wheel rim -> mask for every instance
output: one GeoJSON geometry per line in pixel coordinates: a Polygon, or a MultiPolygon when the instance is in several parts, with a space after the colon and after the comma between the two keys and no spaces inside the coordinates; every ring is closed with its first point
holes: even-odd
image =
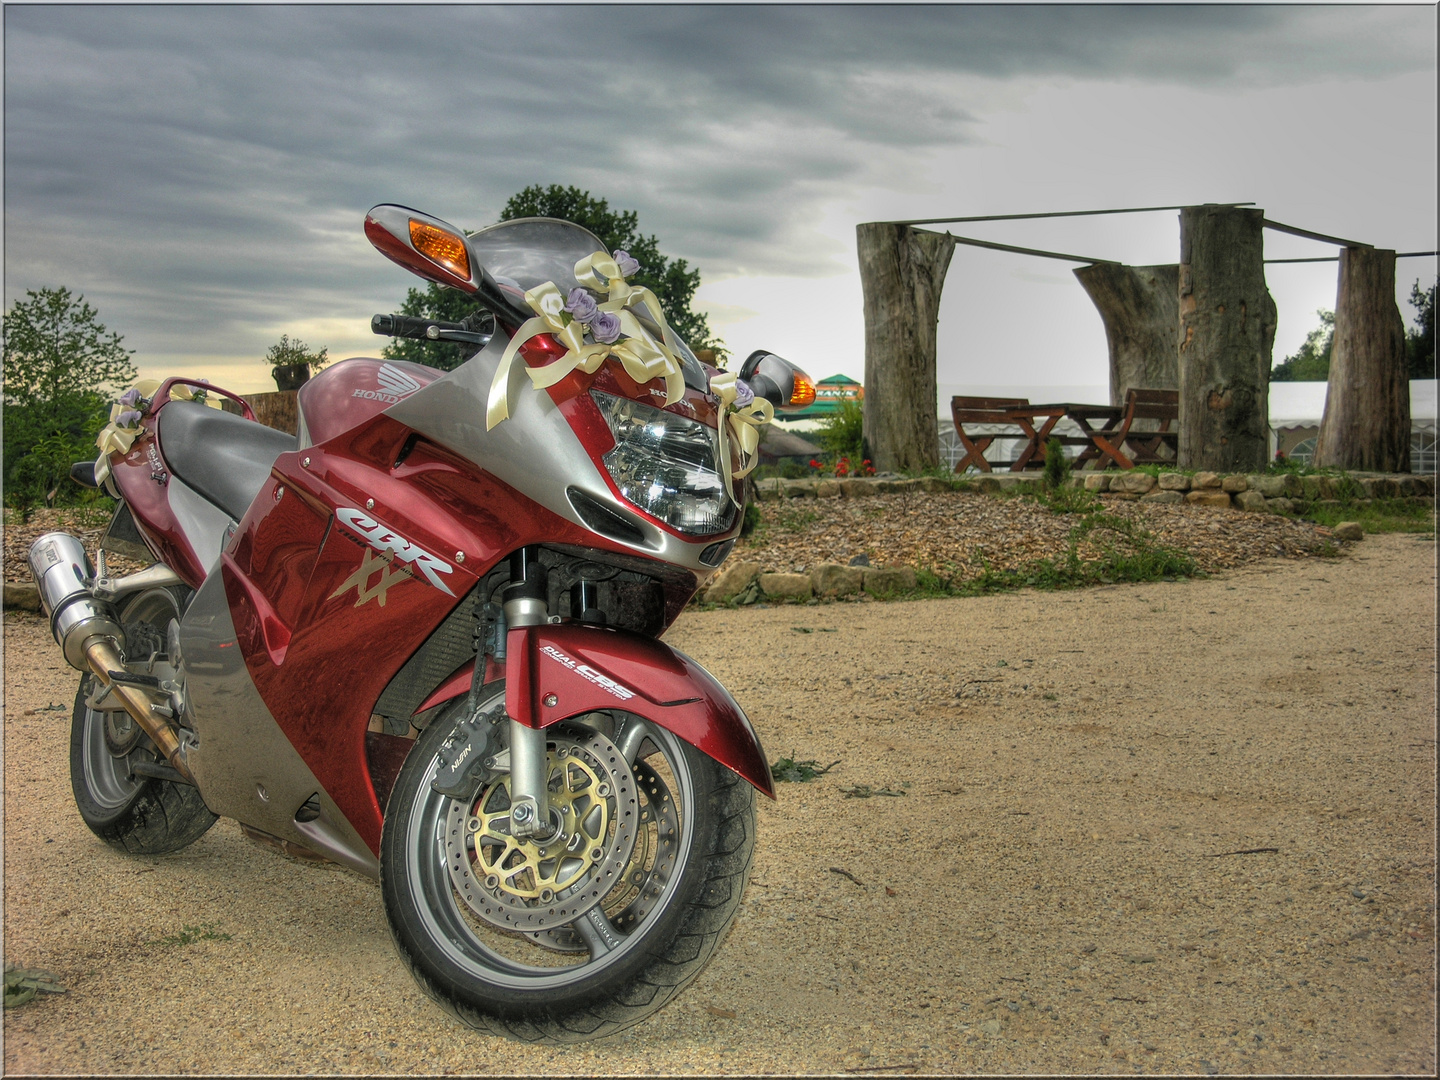
{"type": "MultiPolygon", "coordinates": [[[[85,781],[91,798],[105,810],[118,810],[133,800],[147,778],[134,776],[131,761],[153,762],[157,757],[129,714],[97,711],[85,705],[82,739],[82,758],[85,781]]],[[[144,591],[129,601],[121,614],[122,623],[131,624],[144,622],[163,627],[179,615],[179,606],[174,596],[165,588],[144,591]]],[[[86,698],[90,697],[99,682],[94,675],[86,675],[86,698]]]]}
{"type": "MultiPolygon", "coordinates": [[[[569,923],[543,929],[507,930],[481,916],[473,895],[468,902],[461,892],[463,878],[448,861],[453,853],[454,800],[431,789],[440,764],[432,757],[413,798],[405,839],[406,876],[410,900],[429,941],[464,975],[492,985],[515,989],[556,990],[585,980],[632,953],[674,903],[693,842],[695,815],[694,783],[682,743],[674,736],[634,715],[615,713],[613,746],[621,752],[640,800],[642,819],[621,872],[596,903],[569,923]]],[[[585,728],[558,726],[549,733],[556,742],[587,740],[585,728]]],[[[470,852],[476,885],[487,876],[483,860],[470,852]]],[[[468,801],[462,820],[470,815],[469,806],[486,803],[492,784],[468,801]]],[[[609,844],[625,842],[620,830],[612,827],[609,844]]]]}

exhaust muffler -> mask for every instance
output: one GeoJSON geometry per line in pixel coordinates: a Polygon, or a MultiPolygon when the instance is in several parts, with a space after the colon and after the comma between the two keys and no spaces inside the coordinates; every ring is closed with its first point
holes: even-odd
{"type": "Polygon", "coordinates": [[[110,690],[173,767],[191,783],[195,781],[183,757],[178,736],[167,721],[170,711],[167,699],[158,686],[149,688],[144,679],[127,674],[121,652],[125,640],[115,606],[93,594],[90,584],[95,575],[82,542],[66,533],[50,533],[38,538],[29,550],[28,560],[52,634],[69,664],[80,671],[92,671],[110,690]]]}

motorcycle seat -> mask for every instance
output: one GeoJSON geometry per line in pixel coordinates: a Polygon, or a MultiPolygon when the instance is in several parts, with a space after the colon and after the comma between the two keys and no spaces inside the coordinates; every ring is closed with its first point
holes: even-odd
{"type": "Polygon", "coordinates": [[[238,522],[262,487],[278,455],[297,449],[296,437],[236,415],[193,402],[170,401],[159,411],[157,424],[160,447],[167,467],[175,476],[238,522]]]}

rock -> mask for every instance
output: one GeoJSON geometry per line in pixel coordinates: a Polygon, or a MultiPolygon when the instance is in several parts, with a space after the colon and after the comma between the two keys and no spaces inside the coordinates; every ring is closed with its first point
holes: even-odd
{"type": "Polygon", "coordinates": [[[17,609],[36,612],[41,611],[38,589],[34,584],[5,582],[3,590],[3,605],[5,609],[17,609]]]}
{"type": "Polygon", "coordinates": [[[769,598],[807,600],[811,598],[813,592],[811,579],[809,575],[798,573],[761,573],[759,577],[760,590],[769,598]]]}
{"type": "Polygon", "coordinates": [[[815,480],[784,480],[783,485],[783,496],[788,499],[799,498],[810,498],[815,496],[815,480]]]}
{"type": "Polygon", "coordinates": [[[1401,494],[1408,497],[1428,496],[1427,485],[1421,477],[1413,476],[1406,476],[1399,479],[1399,489],[1401,494]]]}
{"type": "Polygon", "coordinates": [[[1184,495],[1178,490],[1157,490],[1141,497],[1140,501],[1157,504],[1178,504],[1184,502],[1184,495]]]}
{"type": "Polygon", "coordinates": [[[951,483],[947,478],[935,476],[928,476],[921,478],[923,481],[922,490],[931,493],[945,493],[953,490],[951,483]]]}
{"type": "Polygon", "coordinates": [[[1000,1036],[1003,1024],[998,1018],[992,1018],[981,1022],[978,1026],[980,1031],[985,1035],[992,1038],[1000,1036]]]}
{"type": "Polygon", "coordinates": [[[1191,485],[1190,477],[1180,473],[1160,473],[1159,480],[1159,486],[1162,490],[1183,492],[1189,490],[1191,485]]]}
{"type": "Polygon", "coordinates": [[[850,566],[868,567],[871,565],[867,554],[862,553],[851,559],[849,563],[850,566]]]}
{"type": "Polygon", "coordinates": [[[1265,476],[1252,475],[1245,477],[1249,489],[1258,491],[1267,498],[1297,496],[1303,493],[1298,477],[1288,474],[1283,475],[1265,476]]]}
{"type": "Polygon", "coordinates": [[[1157,482],[1155,477],[1143,472],[1131,471],[1112,477],[1109,490],[1113,493],[1129,493],[1137,495],[1143,495],[1155,488],[1157,482]]]}
{"type": "Polygon", "coordinates": [[[869,497],[875,494],[873,484],[870,480],[861,478],[848,478],[837,481],[842,498],[847,499],[869,497]]]}
{"type": "Polygon", "coordinates": [[[1255,491],[1243,491],[1235,496],[1235,505],[1240,509],[1252,512],[1264,512],[1266,508],[1266,501],[1264,496],[1255,491]]]}
{"type": "Polygon", "coordinates": [[[1285,497],[1275,497],[1277,498],[1266,499],[1266,507],[1271,513],[1288,515],[1293,513],[1295,509],[1295,504],[1293,500],[1285,497]]]}
{"type": "Polygon", "coordinates": [[[1246,491],[1249,486],[1247,477],[1239,475],[1230,475],[1223,478],[1221,483],[1221,487],[1223,491],[1234,494],[1246,491]]]}
{"type": "Polygon", "coordinates": [[[1012,475],[1003,475],[997,478],[1000,490],[1004,492],[1015,492],[1019,490],[1025,482],[1019,477],[1012,475]]]}
{"type": "Polygon", "coordinates": [[[906,481],[898,479],[877,479],[872,482],[873,490],[878,494],[891,493],[895,493],[906,490],[905,485],[906,481]]]}
{"type": "Polygon", "coordinates": [[[1207,488],[1199,490],[1192,490],[1185,497],[1187,503],[1202,506],[1216,508],[1225,508],[1231,506],[1231,498],[1229,494],[1215,488],[1207,488]]]}
{"type": "Polygon", "coordinates": [[[1191,490],[1202,489],[1221,488],[1222,478],[1217,472],[1196,472],[1191,479],[1191,490]]]}
{"type": "Polygon", "coordinates": [[[767,500],[779,499],[784,497],[784,479],[777,477],[758,480],[755,484],[756,499],[767,500]]]}
{"type": "Polygon", "coordinates": [[[818,498],[840,498],[841,494],[840,485],[838,480],[830,479],[822,479],[815,482],[815,496],[818,498]]]}
{"type": "Polygon", "coordinates": [[[908,567],[867,568],[863,573],[863,591],[873,595],[884,595],[912,591],[918,586],[915,571],[908,567]]]}
{"type": "Polygon", "coordinates": [[[847,566],[831,563],[826,563],[813,567],[810,572],[810,580],[813,584],[815,594],[822,596],[834,596],[847,595],[862,592],[866,571],[859,567],[847,566]]]}
{"type": "Polygon", "coordinates": [[[1341,541],[1354,542],[1363,539],[1365,533],[1358,522],[1341,522],[1333,530],[1334,536],[1341,541]]]}
{"type": "Polygon", "coordinates": [[[1323,497],[1328,497],[1329,493],[1322,482],[1328,478],[1317,476],[1305,476],[1300,478],[1303,495],[1308,500],[1314,501],[1323,497]]]}
{"type": "Polygon", "coordinates": [[[1085,490],[1093,492],[1103,492],[1108,491],[1111,479],[1110,475],[1099,472],[1087,474],[1083,479],[1085,490]]]}
{"type": "Polygon", "coordinates": [[[1001,490],[1001,484],[999,478],[989,475],[984,475],[977,478],[974,483],[975,489],[982,493],[995,493],[1001,490]]]}
{"type": "Polygon", "coordinates": [[[704,595],[705,603],[724,603],[738,595],[761,574],[762,566],[757,562],[738,561],[729,563],[714,575],[704,595]]]}

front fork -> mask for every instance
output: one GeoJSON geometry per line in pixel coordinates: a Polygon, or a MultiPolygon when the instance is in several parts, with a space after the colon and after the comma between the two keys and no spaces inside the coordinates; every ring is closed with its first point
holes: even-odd
{"type": "MultiPolygon", "coordinates": [[[[508,719],[510,755],[511,795],[510,821],[511,835],[521,840],[546,841],[558,832],[560,826],[551,820],[548,792],[549,773],[546,730],[533,728],[512,717],[508,719]]],[[[548,621],[548,581],[546,568],[534,557],[534,549],[521,549],[511,556],[511,582],[503,592],[503,625],[498,639],[502,649],[509,629],[540,625],[548,621]]],[[[507,682],[517,674],[508,669],[514,661],[506,656],[507,682]]]]}

